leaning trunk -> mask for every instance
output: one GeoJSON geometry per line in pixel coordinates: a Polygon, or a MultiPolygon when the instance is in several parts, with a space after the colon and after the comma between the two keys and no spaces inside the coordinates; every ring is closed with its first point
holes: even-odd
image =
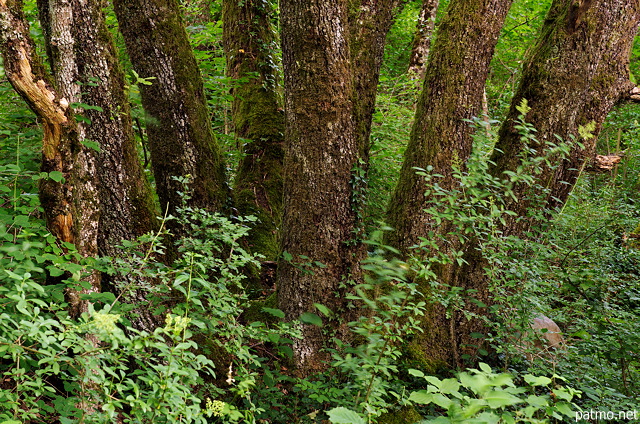
{"type": "MultiPolygon", "coordinates": [[[[225,207],[229,194],[225,176],[223,159],[212,134],[202,78],[181,19],[177,0],[114,0],[114,6],[118,21],[133,67],[139,76],[152,84],[141,84],[142,103],[147,115],[147,128],[153,169],[162,210],[176,217],[176,211],[186,199],[186,206],[204,208],[211,211],[220,211],[225,207]],[[185,191],[184,179],[189,180],[190,200],[180,196],[185,191]]],[[[169,221],[170,227],[179,235],[184,232],[177,223],[169,221]]]]}
{"type": "MultiPolygon", "coordinates": [[[[510,5],[511,0],[464,0],[451,3],[438,27],[434,44],[426,66],[423,89],[418,103],[410,140],[406,152],[398,184],[392,198],[388,213],[388,222],[395,230],[388,235],[388,242],[399,249],[405,256],[414,252],[419,256],[438,254],[452,255],[460,249],[459,237],[448,234],[456,229],[448,225],[435,225],[435,221],[425,210],[434,199],[425,197],[425,182],[413,168],[432,169],[431,173],[442,175],[435,180],[445,190],[455,189],[456,182],[451,169],[456,164],[464,164],[471,154],[473,128],[467,122],[480,113],[485,83],[493,51],[510,5]],[[438,251],[416,251],[411,247],[419,244],[421,238],[436,238],[438,251]]],[[[425,321],[426,332],[414,341],[413,349],[419,351],[419,356],[428,360],[430,367],[459,365],[463,353],[459,346],[473,344],[467,338],[482,325],[475,321],[458,320],[455,316],[448,320],[441,305],[435,304],[425,321]]],[[[438,265],[435,270],[437,281],[443,285],[452,284],[455,270],[454,263],[438,265]]],[[[476,295],[479,301],[486,300],[487,292],[480,287],[476,295]]],[[[428,294],[430,287],[424,282],[423,291],[428,294]]]]}
{"type": "Polygon", "coordinates": [[[499,137],[492,159],[495,164],[491,172],[497,176],[516,169],[527,151],[534,148],[538,156],[548,151],[549,143],[558,143],[557,136],[565,141],[578,140],[582,145],[573,144],[567,157],[552,164],[543,164],[542,172],[536,178],[537,183],[532,187],[518,186],[515,194],[518,200],[509,206],[517,214],[506,224],[505,233],[519,236],[537,221],[528,217],[534,199],[544,198],[541,205],[548,215],[563,205],[586,163],[595,156],[596,138],[607,115],[615,103],[628,94],[634,86],[629,79],[629,57],[640,19],[640,3],[633,0],[594,0],[582,2],[567,0],[555,0],[552,5],[537,41],[526,58],[519,87],[512,101],[508,116],[500,130],[499,137]],[[519,113],[516,108],[525,98],[530,109],[525,118],[536,128],[536,144],[523,144],[514,123],[519,113]],[[591,136],[580,135],[581,126],[588,131],[591,136]]]}

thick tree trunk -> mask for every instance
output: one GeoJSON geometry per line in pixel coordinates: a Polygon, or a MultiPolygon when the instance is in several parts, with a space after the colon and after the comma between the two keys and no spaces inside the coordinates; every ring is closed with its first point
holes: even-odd
{"type": "Polygon", "coordinates": [[[262,254],[269,261],[275,261],[279,252],[279,231],[282,219],[282,172],[284,152],[284,113],[278,93],[278,72],[273,56],[273,50],[276,38],[272,22],[274,10],[268,2],[249,0],[242,2],[235,0],[223,0],[223,40],[227,63],[227,74],[237,80],[246,79],[232,90],[233,97],[232,114],[236,137],[243,139],[245,156],[240,165],[235,182],[234,193],[235,206],[241,215],[255,215],[259,220],[247,240],[252,251],[262,254]]]}
{"type": "Polygon", "coordinates": [[[556,135],[569,142],[573,137],[584,146],[574,146],[566,159],[554,164],[556,169],[545,165],[542,172],[537,178],[538,186],[546,189],[519,187],[516,191],[518,200],[509,206],[517,214],[504,229],[507,234],[520,235],[536,221],[532,219],[524,219],[532,206],[532,200],[542,195],[546,199],[541,206],[549,213],[564,204],[586,162],[594,158],[596,141],[604,120],[614,104],[627,96],[634,87],[629,78],[629,57],[640,19],[640,3],[635,0],[598,0],[582,1],[556,0],[552,4],[536,44],[531,48],[524,64],[522,77],[507,118],[501,128],[498,141],[492,159],[496,163],[491,173],[498,175],[517,168],[526,149],[534,148],[539,156],[546,151],[545,143],[557,143],[556,135]],[[526,146],[513,125],[519,113],[516,108],[525,98],[531,108],[525,119],[535,127],[538,144],[526,146]],[[579,128],[594,123],[592,138],[584,139],[579,133],[579,128]]]}
{"type": "MultiPolygon", "coordinates": [[[[456,183],[451,169],[455,163],[464,164],[470,155],[472,146],[472,130],[467,121],[480,114],[485,83],[496,42],[510,6],[511,0],[462,0],[450,3],[444,16],[438,27],[435,41],[426,66],[424,83],[398,184],[392,196],[388,213],[388,222],[395,230],[388,235],[388,242],[406,255],[410,255],[412,246],[419,244],[421,238],[430,238],[430,232],[445,237],[453,228],[447,225],[437,225],[424,210],[432,200],[425,197],[425,180],[416,174],[415,167],[426,169],[431,166],[434,174],[443,175],[435,181],[445,189],[453,189],[456,183]]],[[[413,348],[434,367],[458,364],[464,352],[459,350],[459,346],[471,344],[467,339],[470,333],[477,331],[479,323],[474,321],[462,321],[456,326],[457,319],[448,320],[441,306],[435,304],[425,322],[425,334],[415,339],[413,348]]],[[[453,264],[442,265],[435,270],[439,283],[452,284],[456,269],[453,264]]],[[[440,254],[451,254],[461,248],[456,236],[437,241],[440,254]]],[[[485,301],[486,291],[478,290],[477,298],[485,301]]],[[[425,283],[423,290],[428,296],[429,286],[425,283]]],[[[415,251],[419,255],[429,254],[415,251]]]]}
{"type": "Polygon", "coordinates": [[[450,3],[445,16],[439,26],[435,43],[427,65],[424,85],[419,101],[398,184],[392,197],[388,214],[388,221],[395,229],[389,239],[391,243],[406,252],[432,229],[429,215],[423,211],[430,200],[424,197],[424,179],[416,174],[415,167],[426,169],[431,165],[435,174],[444,175],[437,181],[443,188],[450,188],[455,183],[452,176],[452,164],[456,161],[463,164],[470,155],[472,144],[471,134],[473,129],[467,121],[480,114],[484,87],[495,45],[510,4],[510,0],[465,0],[450,3]]]}
{"type": "MultiPolygon", "coordinates": [[[[228,199],[229,192],[226,180],[223,159],[212,134],[202,79],[181,18],[177,0],[114,0],[114,7],[125,43],[135,71],[142,78],[150,78],[151,85],[141,85],[142,102],[148,116],[147,125],[152,162],[158,194],[163,211],[168,207],[169,213],[175,216],[176,210],[182,203],[180,192],[184,192],[184,186],[173,177],[188,177],[190,181],[191,198],[186,204],[195,207],[202,207],[211,211],[219,211],[223,209],[228,199]]],[[[180,233],[180,228],[171,223],[170,228],[180,233]]]]}
{"type": "MultiPolygon", "coordinates": [[[[280,261],[278,272],[278,303],[290,321],[296,319],[304,312],[314,312],[314,303],[324,304],[338,314],[344,313],[345,301],[340,294],[346,290],[341,287],[353,276],[357,279],[360,272],[358,263],[363,253],[362,245],[355,240],[354,230],[357,220],[357,214],[352,201],[352,170],[358,163],[359,146],[354,127],[351,74],[347,24],[347,0],[284,0],[281,4],[283,59],[285,77],[286,141],[283,232],[282,243],[285,259],[280,261]]],[[[300,374],[306,374],[324,367],[322,360],[326,359],[320,351],[325,343],[322,328],[304,324],[302,340],[296,341],[294,348],[294,360],[300,374]]]]}
{"type": "MultiPolygon", "coordinates": [[[[60,242],[74,243],[79,253],[85,257],[96,256],[98,252],[98,241],[97,232],[99,215],[98,190],[94,176],[96,163],[95,151],[83,145],[84,130],[75,123],[69,103],[74,101],[76,92],[56,90],[40,64],[23,15],[21,1],[0,1],[2,25],[2,50],[6,75],[15,89],[42,121],[43,131],[43,154],[41,170],[48,173],[52,178],[42,180],[40,187],[40,198],[48,228],[60,242]]],[[[75,83],[77,62],[73,54],[67,55],[73,47],[70,31],[71,9],[64,9],[51,20],[50,31],[65,58],[54,70],[57,82],[63,79],[75,83]]],[[[76,317],[87,310],[87,302],[80,299],[79,294],[100,291],[100,273],[94,272],[83,278],[91,287],[79,290],[67,289],[70,314],[76,317]]]]}
{"type": "Polygon", "coordinates": [[[408,69],[409,74],[418,81],[422,81],[425,75],[426,63],[429,54],[436,16],[439,4],[439,0],[423,0],[416,27],[416,32],[413,39],[408,69]]]}
{"type": "MultiPolygon", "coordinates": [[[[564,204],[586,162],[594,157],[596,138],[609,111],[617,101],[627,98],[634,86],[629,80],[629,56],[640,21],[640,3],[634,0],[618,0],[613,2],[601,0],[578,3],[572,0],[557,0],[552,4],[538,39],[526,58],[519,87],[512,101],[510,112],[499,133],[499,139],[493,154],[491,174],[502,177],[505,171],[515,171],[522,163],[522,158],[546,155],[550,143],[558,144],[557,135],[567,142],[573,138],[583,145],[574,144],[565,160],[552,160],[552,166],[544,163],[533,185],[520,185],[513,190],[516,199],[506,206],[516,214],[507,218],[502,228],[502,235],[524,237],[525,232],[540,222],[540,209],[544,210],[548,220],[556,209],[564,204]],[[516,108],[526,98],[530,108],[525,119],[537,129],[535,144],[524,144],[514,124],[520,113],[516,108]],[[579,129],[592,124],[591,137],[584,138],[579,129]]],[[[485,271],[490,265],[481,252],[477,241],[470,241],[465,248],[465,264],[455,267],[451,280],[453,285],[486,294],[489,281],[485,271]]],[[[459,328],[468,328],[460,323],[462,319],[459,315],[453,325],[459,328]]],[[[459,345],[464,342],[464,332],[455,339],[459,345]]]]}
{"type": "MultiPolygon", "coordinates": [[[[74,113],[87,119],[78,122],[79,143],[95,143],[100,146],[89,150],[93,159],[93,170],[82,174],[83,181],[91,181],[96,192],[80,194],[81,199],[86,198],[99,207],[99,219],[92,235],[99,254],[114,257],[121,255],[121,250],[116,247],[124,240],[132,240],[141,235],[157,229],[156,211],[150,187],[143,172],[135,146],[128,99],[126,93],[124,75],[119,65],[111,35],[106,27],[103,9],[106,5],[105,1],[89,2],[85,0],[58,1],[40,0],[38,4],[50,58],[59,90],[74,104],[87,105],[75,107],[74,113]],[[63,27],[68,31],[65,45],[61,44],[54,31],[61,16],[66,16],[68,21],[63,27]]],[[[134,324],[138,329],[153,330],[156,322],[149,311],[140,311],[139,317],[134,324]]],[[[102,275],[106,290],[119,292],[107,275],[102,275]]],[[[125,299],[141,306],[145,303],[143,295],[136,299],[125,299]]],[[[121,275],[117,279],[127,282],[127,276],[121,275]]]]}

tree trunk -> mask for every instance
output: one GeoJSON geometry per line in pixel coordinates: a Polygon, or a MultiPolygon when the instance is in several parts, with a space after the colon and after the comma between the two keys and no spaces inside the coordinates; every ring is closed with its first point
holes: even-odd
{"type": "Polygon", "coordinates": [[[498,141],[492,159],[495,163],[491,174],[498,175],[517,168],[526,149],[535,148],[540,156],[546,151],[545,143],[556,142],[556,135],[567,141],[574,138],[584,146],[574,146],[565,160],[555,164],[555,169],[546,165],[537,179],[538,188],[519,187],[516,191],[517,201],[509,206],[517,215],[507,223],[505,230],[507,234],[520,235],[535,223],[535,219],[525,219],[532,206],[532,199],[544,195],[543,207],[548,215],[564,204],[586,162],[594,158],[596,141],[604,120],[615,103],[627,96],[634,87],[629,78],[629,57],[640,19],[640,3],[634,0],[595,0],[585,1],[555,0],[550,9],[536,44],[531,48],[524,64],[522,77],[507,118],[501,128],[498,141]],[[538,144],[526,146],[513,125],[519,113],[516,108],[525,98],[531,108],[525,119],[535,127],[538,144]],[[591,133],[594,137],[585,139],[579,134],[579,127],[595,124],[591,133]]]}
{"type": "MultiPolygon", "coordinates": [[[[278,296],[280,308],[284,311],[288,320],[298,319],[303,312],[314,312],[314,303],[324,304],[339,315],[344,312],[345,305],[343,284],[351,277],[359,278],[359,261],[363,254],[362,245],[355,240],[354,230],[357,220],[357,214],[352,199],[352,171],[358,163],[359,147],[354,125],[350,55],[347,37],[347,0],[284,0],[281,4],[281,15],[286,115],[286,131],[283,228],[282,247],[285,259],[280,261],[278,272],[278,296]]],[[[294,344],[294,361],[299,373],[304,375],[324,367],[322,360],[327,358],[320,350],[325,344],[322,328],[304,324],[303,338],[294,344]]]]}
{"type": "MultiPolygon", "coordinates": [[[[221,211],[227,204],[229,192],[225,177],[224,163],[212,133],[202,79],[181,18],[177,0],[114,0],[114,7],[122,34],[134,69],[141,78],[149,78],[150,85],[141,84],[142,104],[148,116],[147,126],[151,156],[157,191],[163,212],[167,207],[170,214],[175,215],[183,200],[180,194],[185,187],[173,177],[189,178],[191,197],[186,204],[192,207],[201,207],[211,211],[221,211]]],[[[169,227],[179,234],[183,231],[173,223],[169,227]]]]}
{"type": "Polygon", "coordinates": [[[430,229],[430,217],[423,211],[429,200],[424,197],[424,180],[416,174],[414,167],[425,168],[432,165],[434,174],[444,175],[437,182],[446,189],[455,184],[451,173],[454,160],[463,164],[470,155],[472,144],[471,136],[473,129],[467,121],[478,115],[481,109],[484,86],[496,42],[510,4],[510,0],[466,0],[450,3],[445,16],[439,26],[436,40],[426,68],[425,80],[416,113],[398,184],[392,197],[388,214],[388,222],[396,229],[389,237],[390,242],[406,253],[411,246],[418,244],[420,237],[426,237],[430,229]]]}
{"type": "MultiPolygon", "coordinates": [[[[423,88],[417,107],[416,113],[398,184],[392,196],[388,213],[388,222],[395,230],[388,235],[387,241],[406,255],[410,255],[412,246],[419,244],[421,238],[431,238],[430,231],[446,238],[437,242],[439,253],[450,255],[459,250],[460,244],[456,237],[446,236],[453,228],[447,225],[436,225],[424,210],[432,199],[425,198],[425,180],[416,174],[415,167],[426,169],[432,166],[432,172],[443,176],[435,181],[445,189],[453,189],[456,183],[451,169],[455,163],[464,164],[471,153],[473,129],[467,121],[480,114],[485,83],[495,45],[511,3],[511,0],[464,0],[450,3],[444,16],[438,27],[435,42],[427,63],[423,88]]],[[[479,323],[472,321],[461,321],[458,328],[456,317],[449,321],[441,306],[435,304],[424,323],[426,328],[424,335],[417,337],[413,347],[429,362],[428,367],[449,366],[460,363],[460,359],[465,352],[460,352],[458,347],[471,343],[458,341],[458,335],[468,338],[469,333],[477,331],[479,323]]],[[[455,269],[453,264],[442,265],[435,270],[439,283],[453,284],[455,269]]],[[[486,292],[480,289],[476,295],[481,301],[486,300],[486,292]]],[[[429,286],[424,284],[423,290],[428,296],[429,286]]],[[[413,251],[420,256],[426,253],[413,251]]]]}
{"type": "MultiPolygon", "coordinates": [[[[58,241],[76,244],[77,252],[86,257],[96,256],[98,251],[97,236],[99,209],[97,185],[94,177],[96,162],[95,151],[83,145],[83,129],[76,125],[69,103],[73,100],[73,93],[57,91],[39,61],[23,15],[21,1],[1,1],[0,5],[2,24],[2,50],[6,75],[15,89],[42,121],[43,131],[43,153],[41,171],[49,173],[50,177],[41,181],[39,192],[48,228],[58,241]]],[[[90,287],[76,290],[69,288],[67,292],[70,315],[76,317],[87,310],[87,302],[80,299],[80,294],[100,291],[100,273],[93,272],[83,278],[90,287]]],[[[61,50],[70,48],[70,34],[68,30],[70,14],[68,9],[56,16],[50,28],[61,50]]],[[[74,57],[69,57],[55,69],[57,78],[70,78],[77,65],[74,57]]]]}
{"type": "Polygon", "coordinates": [[[423,0],[417,23],[416,30],[412,43],[412,47],[409,60],[408,73],[418,81],[422,81],[425,75],[426,63],[429,53],[436,16],[439,4],[439,0],[423,0]]]}
{"type": "MultiPolygon", "coordinates": [[[[126,93],[124,75],[119,65],[111,35],[106,27],[103,9],[106,5],[105,1],[89,2],[83,0],[59,1],[39,0],[38,5],[48,51],[56,79],[56,86],[74,104],[86,105],[75,107],[76,116],[83,115],[85,119],[78,122],[79,143],[95,143],[99,146],[89,150],[95,163],[93,169],[83,175],[84,181],[90,181],[97,190],[90,199],[99,207],[99,216],[94,235],[99,255],[117,257],[123,253],[117,246],[124,240],[132,240],[157,228],[156,212],[150,187],[144,175],[136,149],[133,133],[129,103],[126,93]],[[67,42],[63,47],[54,32],[59,16],[67,16],[67,42]]],[[[134,324],[138,329],[152,331],[156,323],[150,312],[141,310],[134,324]]],[[[113,285],[115,279],[103,274],[103,289],[119,293],[119,289],[113,285]]],[[[144,305],[144,297],[141,293],[136,299],[124,299],[140,306],[144,305]]],[[[129,280],[128,276],[121,275],[114,277],[122,282],[137,284],[129,280]]]]}
{"type": "Polygon", "coordinates": [[[235,207],[240,215],[255,215],[259,220],[247,240],[252,251],[262,254],[269,261],[275,261],[279,252],[278,233],[282,219],[282,173],[284,150],[284,113],[278,93],[278,73],[273,53],[276,36],[272,22],[274,10],[268,2],[249,0],[242,2],[235,0],[223,0],[223,41],[227,62],[227,75],[240,82],[232,91],[233,97],[232,112],[235,134],[243,142],[245,156],[240,164],[235,183],[234,192],[235,207]]]}
{"type": "MultiPolygon", "coordinates": [[[[370,139],[372,117],[374,112],[377,89],[387,36],[397,14],[406,1],[402,0],[377,1],[371,0],[349,0],[349,45],[353,78],[353,102],[356,133],[361,161],[360,166],[366,169],[369,161],[370,139]]],[[[362,186],[362,190],[367,188],[362,186]]]]}

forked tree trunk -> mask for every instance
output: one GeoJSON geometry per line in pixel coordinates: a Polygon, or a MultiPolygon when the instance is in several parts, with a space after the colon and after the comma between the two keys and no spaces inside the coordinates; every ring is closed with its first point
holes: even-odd
{"type": "MultiPolygon", "coordinates": [[[[155,176],[157,191],[163,212],[167,207],[170,214],[175,215],[183,200],[180,194],[185,188],[175,177],[190,178],[191,199],[186,204],[192,207],[201,207],[211,211],[221,211],[227,204],[229,193],[222,156],[212,134],[202,78],[181,19],[177,0],[114,0],[114,6],[120,28],[134,69],[141,78],[149,78],[150,85],[140,85],[143,106],[147,114],[147,126],[153,171],[155,176]]],[[[170,222],[170,227],[180,235],[184,230],[170,222]]]]}
{"type": "Polygon", "coordinates": [[[235,206],[240,215],[255,215],[258,219],[247,240],[252,251],[264,255],[267,261],[275,261],[279,252],[279,231],[282,220],[282,199],[284,143],[284,112],[278,92],[279,76],[273,52],[276,36],[272,22],[274,10],[268,2],[249,0],[242,2],[235,0],[223,0],[223,41],[227,63],[227,74],[240,82],[233,90],[232,116],[236,135],[243,143],[245,156],[240,164],[235,182],[234,193],[235,206]]]}
{"type": "MultiPolygon", "coordinates": [[[[322,1],[304,2],[300,0],[291,0],[281,6],[283,58],[285,72],[286,138],[283,238],[282,244],[285,257],[292,257],[291,261],[280,260],[278,276],[278,302],[289,319],[297,319],[301,313],[315,311],[314,303],[324,304],[338,314],[345,323],[351,319],[344,297],[349,285],[362,280],[359,264],[365,253],[361,213],[366,185],[361,178],[368,168],[369,140],[377,86],[386,37],[395,15],[405,1],[378,2],[366,0],[322,1]]],[[[320,350],[325,344],[322,329],[305,325],[302,339],[295,347],[295,362],[301,375],[326,367],[326,357],[320,350]]],[[[347,337],[344,329],[333,326],[339,337],[347,337]]]]}
{"type": "MultiPolygon", "coordinates": [[[[608,113],[615,103],[627,97],[634,86],[629,80],[629,56],[640,21],[640,3],[634,0],[620,0],[612,1],[596,0],[580,3],[570,0],[555,0],[552,5],[536,42],[525,59],[521,80],[507,118],[501,128],[492,160],[495,164],[490,171],[495,176],[506,178],[504,171],[515,171],[524,158],[547,155],[550,143],[558,144],[557,136],[566,141],[579,141],[583,146],[574,143],[565,160],[553,159],[551,164],[543,163],[541,173],[536,176],[533,185],[518,185],[514,190],[515,198],[506,207],[516,215],[506,217],[506,222],[500,230],[503,237],[507,235],[525,237],[528,230],[540,223],[541,215],[546,221],[564,204],[585,164],[592,159],[595,153],[596,138],[608,113]],[[516,108],[526,98],[530,109],[525,119],[536,128],[536,141],[525,146],[514,124],[520,112],[516,108]],[[592,125],[591,136],[585,138],[580,130],[592,125]]],[[[457,267],[451,280],[453,285],[486,293],[489,281],[485,271],[491,266],[481,252],[478,243],[472,241],[466,246],[463,265],[457,267]]],[[[470,330],[458,313],[452,322],[455,327],[470,330]]],[[[457,346],[470,339],[465,332],[460,332],[456,338],[457,346]]],[[[472,344],[476,345],[482,341],[476,339],[472,344]]]]}
{"type": "MultiPolygon", "coordinates": [[[[416,174],[415,167],[425,169],[432,167],[432,173],[443,175],[435,181],[445,189],[453,189],[456,183],[452,173],[453,163],[464,164],[471,153],[473,129],[467,121],[480,114],[485,83],[496,43],[510,5],[511,0],[461,0],[450,3],[437,29],[435,41],[426,65],[424,85],[419,101],[398,184],[392,196],[388,212],[388,222],[395,230],[389,234],[387,240],[405,255],[412,254],[412,246],[419,244],[421,238],[429,238],[431,232],[446,239],[438,241],[438,251],[448,255],[460,248],[458,238],[446,236],[452,228],[446,225],[437,225],[425,210],[432,199],[425,197],[425,180],[416,174]]],[[[424,321],[425,333],[414,340],[412,350],[419,352],[418,356],[427,359],[426,367],[450,366],[459,363],[464,352],[459,351],[458,333],[469,334],[476,331],[479,324],[475,322],[464,323],[468,328],[452,327],[452,321],[448,320],[442,307],[436,303],[424,321]]],[[[453,264],[442,264],[434,270],[440,283],[450,284],[455,272],[453,264]]],[[[429,284],[423,284],[423,292],[429,297],[429,284]]],[[[486,293],[479,291],[476,296],[482,301],[486,297],[486,293]]],[[[414,251],[419,256],[435,253],[414,251]]]]}
{"type": "MultiPolygon", "coordinates": [[[[69,103],[72,99],[69,93],[63,93],[55,89],[52,81],[40,63],[30,36],[28,25],[24,19],[21,1],[2,0],[0,4],[1,47],[6,75],[12,85],[40,119],[43,129],[43,153],[41,170],[52,176],[41,181],[39,191],[40,199],[45,215],[47,227],[60,243],[74,243],[79,253],[87,257],[96,255],[98,250],[97,233],[99,211],[96,181],[92,176],[95,171],[95,151],[82,144],[82,131],[76,124],[69,103]]],[[[100,275],[96,271],[84,278],[90,287],[76,290],[69,288],[67,292],[70,315],[77,317],[88,308],[86,302],[80,299],[80,294],[100,291],[100,275]]],[[[53,30],[58,38],[62,49],[68,48],[69,34],[66,30],[68,14],[58,16],[53,30]]],[[[72,60],[56,71],[63,73],[77,65],[72,60]]]]}

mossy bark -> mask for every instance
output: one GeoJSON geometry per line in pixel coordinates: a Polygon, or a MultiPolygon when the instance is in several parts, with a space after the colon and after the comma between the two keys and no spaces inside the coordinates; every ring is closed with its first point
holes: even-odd
{"type": "Polygon", "coordinates": [[[418,81],[422,81],[424,77],[427,57],[428,57],[431,44],[431,40],[435,24],[436,16],[439,4],[439,0],[423,0],[416,27],[416,32],[413,39],[411,52],[409,60],[408,73],[418,81]]]}
{"type": "MultiPolygon", "coordinates": [[[[85,234],[83,241],[93,240],[100,255],[116,257],[122,254],[117,246],[124,240],[131,240],[158,228],[157,215],[150,186],[144,175],[136,150],[124,77],[118,61],[112,37],[106,26],[103,8],[107,6],[106,1],[87,2],[80,0],[74,0],[61,2],[40,0],[38,5],[48,51],[58,88],[71,103],[86,105],[74,107],[74,113],[85,117],[77,123],[79,143],[98,143],[98,150],[84,145],[85,155],[90,154],[91,166],[80,167],[84,184],[91,183],[92,191],[83,190],[77,193],[79,200],[98,209],[94,233],[91,239],[85,234]],[[53,31],[60,16],[67,16],[68,41],[63,47],[53,31]]],[[[153,330],[155,323],[151,313],[142,310],[135,325],[140,329],[153,330]]],[[[102,275],[103,289],[118,291],[108,275],[102,275]]],[[[131,302],[142,305],[145,297],[141,294],[137,299],[125,299],[131,302]]],[[[126,280],[127,276],[116,276],[121,280],[126,280]]]]}
{"type": "MultiPolygon", "coordinates": [[[[346,308],[345,289],[343,285],[351,277],[359,278],[359,261],[364,252],[361,244],[354,240],[357,214],[352,195],[352,169],[358,164],[359,148],[354,125],[352,94],[352,77],[347,25],[347,0],[284,0],[281,4],[281,19],[285,92],[286,126],[283,233],[282,249],[292,260],[280,260],[277,281],[279,307],[284,311],[288,320],[298,319],[303,312],[315,312],[314,303],[323,304],[340,315],[346,308]]],[[[305,375],[325,367],[326,354],[321,351],[326,342],[322,328],[311,325],[303,325],[303,339],[296,341],[294,347],[294,362],[299,373],[305,375]]]]}
{"type": "MultiPolygon", "coordinates": [[[[350,284],[361,281],[360,261],[364,256],[362,212],[368,164],[370,129],[386,36],[397,10],[405,3],[401,0],[382,2],[365,0],[323,1],[304,2],[296,0],[281,4],[282,16],[283,59],[285,72],[286,142],[282,250],[292,261],[280,260],[277,285],[279,304],[290,320],[298,318],[301,313],[314,311],[314,303],[324,304],[334,311],[344,324],[351,319],[344,297],[350,284]]],[[[326,366],[326,356],[320,351],[325,342],[321,328],[304,326],[304,339],[295,346],[295,361],[299,371],[303,375],[326,366]]],[[[333,322],[332,331],[340,337],[348,337],[345,327],[333,322]]]]}
{"type": "MultiPolygon", "coordinates": [[[[375,108],[375,103],[382,61],[384,57],[384,50],[386,42],[386,37],[394,21],[395,17],[406,1],[402,0],[377,1],[373,0],[349,0],[348,28],[349,32],[349,46],[353,79],[352,97],[355,129],[358,142],[361,162],[360,166],[367,170],[369,161],[370,138],[372,119],[375,108]]],[[[367,187],[359,187],[358,190],[365,190],[367,187]]]]}
{"type": "MultiPolygon", "coordinates": [[[[445,189],[453,189],[456,183],[452,171],[453,163],[464,164],[471,153],[473,128],[467,123],[481,111],[484,88],[495,46],[511,2],[510,0],[463,0],[450,3],[436,31],[435,40],[426,66],[424,82],[417,109],[398,184],[392,196],[388,212],[388,222],[394,229],[387,237],[388,243],[398,248],[405,255],[429,255],[435,252],[420,252],[412,249],[423,238],[429,238],[431,233],[445,237],[438,244],[439,253],[450,254],[461,248],[457,236],[448,236],[453,229],[446,225],[436,225],[431,216],[424,211],[431,200],[425,197],[425,180],[416,174],[415,167],[425,169],[432,167],[432,173],[442,175],[436,182],[445,189]]],[[[425,333],[415,338],[412,349],[435,368],[459,365],[462,354],[473,354],[473,348],[462,347],[477,344],[468,337],[482,326],[479,322],[466,320],[457,316],[447,319],[444,309],[436,303],[424,319],[425,333]]],[[[438,281],[444,284],[455,284],[457,268],[452,264],[439,266],[436,270],[438,281]]],[[[485,303],[486,292],[480,288],[474,296],[485,303]]],[[[430,286],[423,282],[423,292],[429,297],[430,286]]]]}
{"type": "Polygon", "coordinates": [[[284,110],[278,90],[278,71],[273,53],[277,39],[272,23],[274,10],[269,2],[250,0],[239,2],[235,0],[223,0],[223,41],[227,64],[227,74],[239,84],[233,88],[232,116],[236,135],[244,145],[244,157],[239,166],[234,187],[234,205],[240,215],[255,215],[259,220],[246,240],[252,252],[260,253],[269,261],[275,261],[279,253],[278,237],[282,219],[282,199],[284,144],[284,110]]]}
{"type": "MultiPolygon", "coordinates": [[[[182,205],[184,188],[174,177],[189,177],[191,196],[187,206],[204,208],[210,211],[222,211],[227,204],[229,193],[222,156],[212,133],[202,78],[181,18],[177,0],[114,0],[114,7],[120,28],[134,69],[141,78],[150,78],[151,85],[142,84],[140,88],[143,106],[147,114],[147,127],[152,164],[161,208],[175,216],[177,208],[182,205]]],[[[175,223],[170,223],[170,228],[179,235],[184,231],[175,223]]]]}
{"type": "Polygon", "coordinates": [[[627,96],[634,85],[629,78],[629,57],[640,19],[640,4],[634,0],[590,0],[586,1],[566,0],[555,0],[546,17],[538,39],[526,57],[519,85],[506,120],[500,129],[498,142],[492,158],[495,163],[491,171],[496,176],[517,168],[526,149],[534,148],[539,156],[547,151],[546,143],[557,143],[556,135],[566,142],[574,138],[584,146],[573,146],[567,158],[550,166],[546,164],[537,179],[536,188],[521,186],[516,189],[517,200],[509,206],[516,214],[505,226],[505,234],[521,235],[531,226],[536,224],[536,219],[528,217],[534,199],[543,196],[542,208],[546,210],[548,216],[564,204],[586,162],[594,158],[597,136],[608,113],[615,103],[627,96]],[[514,124],[519,113],[516,108],[525,98],[530,108],[525,119],[536,128],[537,145],[524,145],[514,124]],[[591,138],[583,139],[579,132],[579,127],[595,124],[591,138]]]}

